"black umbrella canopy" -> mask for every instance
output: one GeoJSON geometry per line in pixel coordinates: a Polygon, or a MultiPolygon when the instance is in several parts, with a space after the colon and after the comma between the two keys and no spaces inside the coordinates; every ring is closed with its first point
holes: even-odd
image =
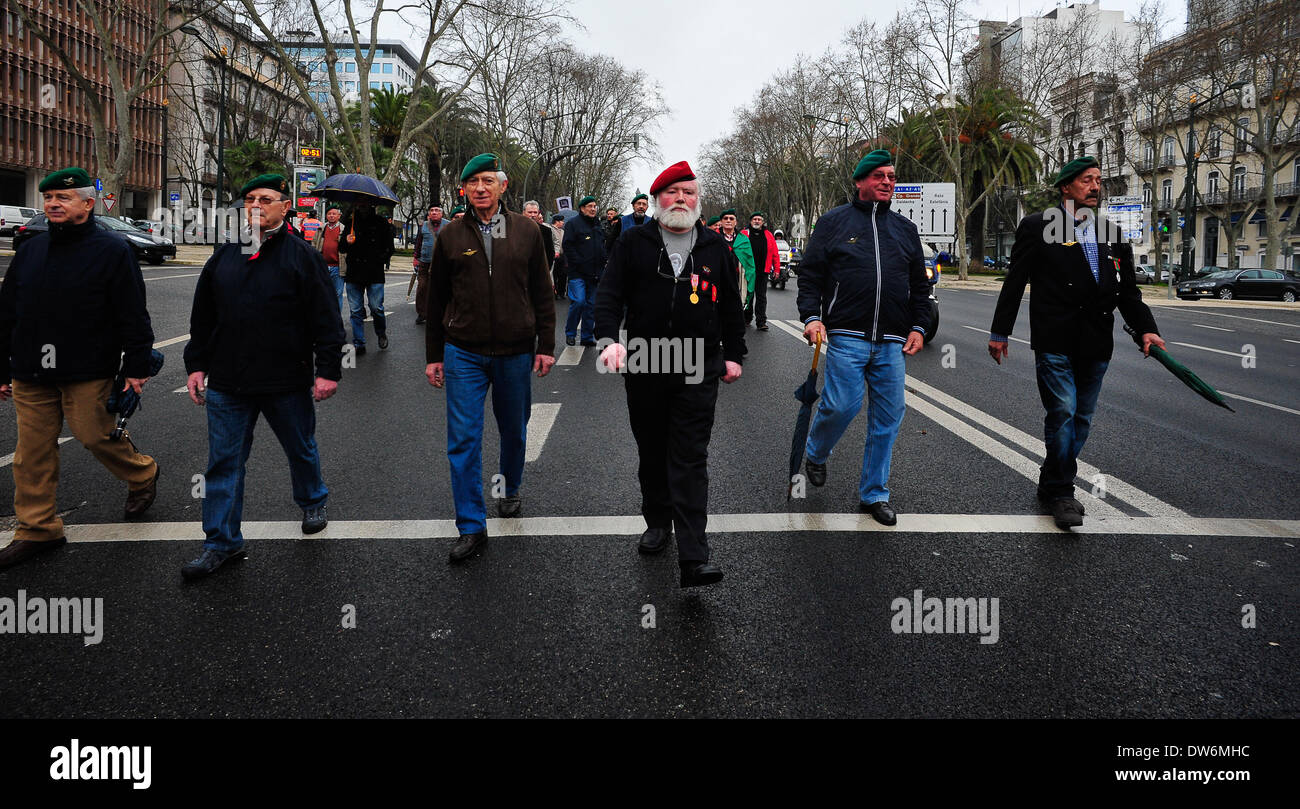
{"type": "Polygon", "coordinates": [[[377,204],[397,205],[399,201],[395,192],[381,181],[361,174],[340,174],[328,177],[319,185],[311,189],[312,193],[334,201],[377,204]]]}

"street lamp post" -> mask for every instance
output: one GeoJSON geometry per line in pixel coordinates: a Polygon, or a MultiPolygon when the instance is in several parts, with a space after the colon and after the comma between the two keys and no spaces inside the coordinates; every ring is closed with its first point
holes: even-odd
{"type": "MultiPolygon", "coordinates": [[[[571,116],[581,116],[587,112],[587,107],[570,112],[557,114],[553,116],[550,115],[544,110],[539,113],[540,125],[538,143],[544,146],[545,140],[545,124],[547,120],[557,120],[564,117],[571,116]]],[[[532,165],[530,165],[529,169],[526,173],[523,188],[525,196],[521,203],[527,200],[526,192],[527,188],[526,178],[531,171],[532,165]]],[[[538,157],[548,150],[544,149],[539,153],[538,157]]]]}
{"type": "MultiPolygon", "coordinates": [[[[222,204],[221,199],[224,192],[224,164],[226,93],[226,67],[227,53],[224,47],[217,48],[207,42],[196,27],[192,25],[185,25],[179,30],[192,36],[216,57],[220,65],[219,81],[220,85],[217,122],[218,132],[217,170],[214,206],[218,210],[222,204]]],[[[214,239],[214,253],[222,243],[221,239],[214,239]]]]}
{"type": "MultiPolygon", "coordinates": [[[[1195,252],[1193,241],[1196,231],[1195,224],[1195,198],[1197,191],[1197,168],[1200,144],[1195,142],[1194,124],[1196,110],[1231,91],[1244,87],[1247,82],[1240,80],[1230,84],[1221,91],[1199,101],[1197,95],[1192,93],[1189,103],[1188,133],[1186,146],[1187,154],[1187,171],[1184,194],[1184,207],[1182,243],[1182,278],[1186,279],[1192,277],[1195,252]]],[[[1167,284],[1167,298],[1172,299],[1174,295],[1174,283],[1167,284]]]]}

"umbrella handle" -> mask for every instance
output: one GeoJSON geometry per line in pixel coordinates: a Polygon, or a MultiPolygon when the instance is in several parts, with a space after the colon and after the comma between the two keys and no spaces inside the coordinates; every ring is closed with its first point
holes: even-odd
{"type": "Polygon", "coordinates": [[[815,353],[811,371],[816,372],[821,355],[822,335],[819,331],[816,337],[815,353]]]}

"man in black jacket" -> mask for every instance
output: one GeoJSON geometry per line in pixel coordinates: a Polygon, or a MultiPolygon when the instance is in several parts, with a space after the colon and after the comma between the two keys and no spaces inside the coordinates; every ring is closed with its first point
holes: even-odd
{"type": "Polygon", "coordinates": [[[996,307],[987,349],[997,363],[1008,356],[1008,338],[1012,333],[1026,284],[1034,285],[1030,303],[1031,342],[1040,397],[1045,408],[1045,460],[1040,471],[1038,498],[1050,506],[1056,526],[1065,529],[1083,524],[1084,507],[1073,497],[1077,458],[1088,435],[1104,375],[1113,350],[1114,309],[1118,307],[1127,323],[1141,335],[1144,355],[1152,345],[1164,347],[1149,307],[1141,299],[1134,273],[1131,245],[1108,237],[1115,228],[1095,215],[1101,192],[1100,172],[1096,158],[1083,156],[1064,165],[1053,182],[1062,194],[1062,205],[1024,218],[1017,228],[1010,268],[996,307]]]}
{"type": "Polygon", "coordinates": [[[596,300],[596,333],[604,346],[600,359],[602,370],[624,373],[631,426],[638,447],[642,513],[647,525],[637,548],[645,555],[663,551],[676,528],[682,588],[720,582],[724,573],[711,562],[706,533],[708,497],[708,446],[713,426],[719,381],[730,383],[741,377],[745,349],[743,317],[735,259],[721,237],[699,224],[699,183],[684,160],[662,172],[651,187],[657,211],[655,222],[627,230],[616,242],[596,300]],[[625,335],[620,332],[626,310],[625,335]],[[667,356],[670,368],[659,365],[667,356]]]}
{"type": "Polygon", "coordinates": [[[184,352],[190,398],[197,404],[206,404],[209,452],[202,511],[205,540],[202,554],[181,569],[188,580],[211,574],[229,560],[246,558],[241,523],[247,461],[259,412],[264,415],[289,459],[294,501],[303,511],[302,531],[309,534],[325,529],[328,491],[323,480],[315,432],[315,404],[335,394],[340,377],[343,333],[328,272],[320,252],[285,232],[283,216],[291,201],[287,180],[277,175],[261,175],[240,190],[253,232],[253,251],[241,244],[224,244],[206,263],[197,282],[191,318],[191,339],[184,352]]]}
{"type": "Polygon", "coordinates": [[[346,289],[351,311],[351,326],[355,355],[365,354],[365,304],[367,300],[378,345],[382,351],[390,345],[386,329],[386,313],[384,308],[385,272],[393,251],[393,227],[389,221],[375,212],[372,205],[358,203],[352,215],[349,232],[340,244],[340,250],[347,258],[346,289]]]}
{"type": "Polygon", "coordinates": [[[828,339],[825,385],[806,445],[807,480],[815,486],[824,486],[830,454],[861,407],[869,386],[868,424],[859,489],[859,508],[887,526],[898,521],[889,500],[888,480],[893,448],[904,414],[905,355],[911,356],[921,349],[930,311],[922,250],[916,225],[889,207],[896,181],[890,153],[883,149],[870,152],[856,166],[853,177],[858,194],[849,203],[833,209],[818,220],[799,271],[798,307],[808,341],[828,339]]]}
{"type": "Polygon", "coordinates": [[[12,543],[0,551],[0,570],[67,544],[56,504],[59,467],[58,437],[65,417],[74,436],[117,478],[129,484],[124,516],[138,518],[156,499],[158,463],[137,451],[131,441],[110,438],[116,422],[104,408],[120,363],[127,383],[138,393],[147,379],[153,337],[142,276],[132,247],[125,240],[95,225],[95,189],[86,171],[70,167],[49,175],[39,184],[50,229],[20,246],[0,288],[0,402],[13,397],[17,419],[17,445],[14,455],[14,506],[17,524],[12,543]]]}
{"type": "Polygon", "coordinates": [[[567,345],[573,346],[580,335],[582,346],[594,346],[592,311],[597,287],[606,265],[605,232],[596,218],[597,204],[593,196],[588,195],[579,201],[579,215],[571,218],[564,226],[562,250],[567,264],[569,307],[565,330],[567,345]]]}

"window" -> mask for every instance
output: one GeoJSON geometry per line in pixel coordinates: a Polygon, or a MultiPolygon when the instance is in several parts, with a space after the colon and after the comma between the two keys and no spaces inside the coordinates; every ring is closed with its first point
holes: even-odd
{"type": "Polygon", "coordinates": [[[1143,205],[1150,205],[1152,201],[1152,187],[1150,183],[1143,183],[1143,205]]]}
{"type": "Polygon", "coordinates": [[[1249,147],[1249,130],[1248,132],[1249,118],[1243,117],[1238,119],[1236,130],[1236,151],[1241,152],[1248,151],[1249,147]]]}
{"type": "Polygon", "coordinates": [[[1154,145],[1150,142],[1144,143],[1144,163],[1150,164],[1154,162],[1154,145]]]}
{"type": "Polygon", "coordinates": [[[376,81],[370,81],[369,84],[369,89],[376,90],[380,89],[380,83],[376,81]]]}
{"type": "Polygon", "coordinates": [[[1209,132],[1207,138],[1207,153],[1208,157],[1213,158],[1219,157],[1221,150],[1222,131],[1218,127],[1214,127],[1209,132]]]}
{"type": "Polygon", "coordinates": [[[1244,194],[1245,188],[1247,169],[1243,166],[1237,166],[1233,172],[1232,189],[1234,194],[1239,195],[1244,194]]]}
{"type": "Polygon", "coordinates": [[[387,62],[382,65],[382,72],[386,74],[391,74],[393,71],[393,65],[391,62],[387,62]]]}
{"type": "Polygon", "coordinates": [[[345,63],[345,72],[350,73],[356,73],[356,63],[350,61],[345,63]]]}
{"type": "Polygon", "coordinates": [[[1207,180],[1207,193],[1212,196],[1217,194],[1219,191],[1220,180],[1221,176],[1219,170],[1209,172],[1207,180]]]}
{"type": "Polygon", "coordinates": [[[1163,144],[1162,159],[1165,161],[1173,161],[1175,150],[1175,139],[1171,136],[1167,136],[1164,140],[1163,144]]]}
{"type": "Polygon", "coordinates": [[[1172,179],[1166,179],[1162,181],[1161,188],[1161,200],[1162,204],[1168,205],[1172,203],[1172,179]]]}
{"type": "Polygon", "coordinates": [[[393,89],[393,84],[390,82],[383,82],[383,89],[392,93],[393,89]]]}

